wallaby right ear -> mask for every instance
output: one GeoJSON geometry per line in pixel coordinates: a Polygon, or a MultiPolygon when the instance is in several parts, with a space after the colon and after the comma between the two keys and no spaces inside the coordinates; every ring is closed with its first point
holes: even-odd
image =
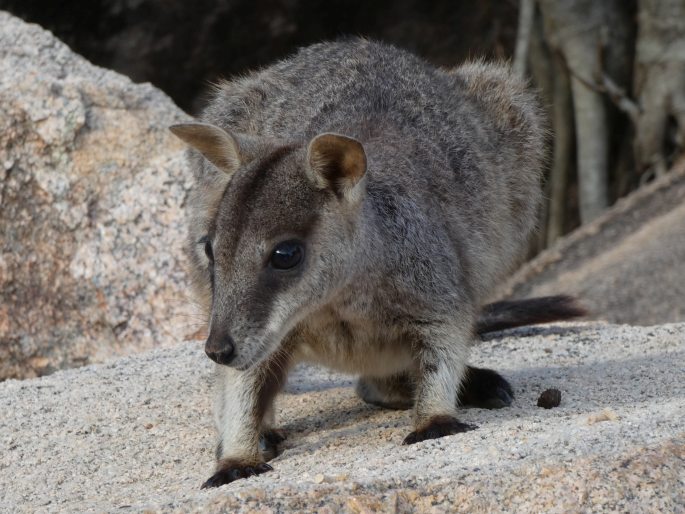
{"type": "Polygon", "coordinates": [[[367,162],[366,154],[362,143],[353,138],[335,133],[322,133],[313,138],[308,145],[307,161],[308,165],[307,170],[310,177],[318,187],[331,189],[340,197],[354,197],[354,192],[359,190],[356,186],[366,174],[367,162]]]}
{"type": "Polygon", "coordinates": [[[213,164],[218,168],[228,174],[234,173],[241,165],[240,151],[238,143],[234,137],[223,129],[213,125],[201,123],[176,124],[168,128],[171,132],[198,151],[213,164]]]}

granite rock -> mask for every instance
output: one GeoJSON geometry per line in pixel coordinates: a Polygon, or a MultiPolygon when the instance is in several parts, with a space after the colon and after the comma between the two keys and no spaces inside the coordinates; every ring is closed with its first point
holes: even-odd
{"type": "Polygon", "coordinates": [[[190,174],[185,165],[182,146],[167,130],[168,125],[188,118],[162,93],[148,84],[137,85],[117,74],[91,65],[46,31],[0,11],[0,379],[36,376],[136,349],[152,348],[164,341],[180,340],[192,331],[193,311],[187,300],[182,244],[185,232],[183,206],[190,184],[190,174]]]}
{"type": "Polygon", "coordinates": [[[410,412],[385,410],[363,404],[354,394],[351,378],[308,366],[296,368],[277,404],[278,425],[289,435],[273,462],[274,471],[211,490],[199,490],[213,468],[215,436],[212,424],[210,384],[211,362],[203,354],[201,345],[187,343],[24,381],[8,380],[0,385],[0,486],[0,512],[286,512],[681,512],[685,507],[685,397],[685,324],[638,327],[582,323],[520,329],[499,334],[474,347],[472,362],[500,370],[511,381],[517,398],[511,407],[498,410],[464,409],[460,419],[479,426],[477,430],[403,447],[400,442],[410,429],[410,412]],[[538,394],[552,386],[562,391],[562,405],[549,411],[536,406],[538,394]]]}

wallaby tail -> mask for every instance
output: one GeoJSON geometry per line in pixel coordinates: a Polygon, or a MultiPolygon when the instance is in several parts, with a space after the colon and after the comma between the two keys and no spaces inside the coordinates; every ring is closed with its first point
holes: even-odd
{"type": "Polygon", "coordinates": [[[480,335],[491,332],[517,327],[572,319],[584,316],[588,313],[578,302],[575,298],[567,295],[556,295],[526,299],[496,302],[483,306],[476,325],[476,332],[480,335]]]}

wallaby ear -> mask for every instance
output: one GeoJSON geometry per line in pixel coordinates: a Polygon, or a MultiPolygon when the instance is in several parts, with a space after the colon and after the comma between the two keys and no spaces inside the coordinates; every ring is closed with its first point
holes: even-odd
{"type": "Polygon", "coordinates": [[[334,133],[323,133],[313,138],[309,143],[307,156],[308,172],[317,186],[331,189],[339,196],[348,195],[359,181],[364,177],[367,166],[366,154],[362,144],[357,139],[334,133]]]}
{"type": "Polygon", "coordinates": [[[240,149],[238,143],[234,137],[224,130],[214,125],[199,123],[189,123],[187,124],[180,124],[169,127],[170,131],[178,137],[198,151],[213,164],[218,168],[226,173],[231,174],[241,166],[240,149]]]}

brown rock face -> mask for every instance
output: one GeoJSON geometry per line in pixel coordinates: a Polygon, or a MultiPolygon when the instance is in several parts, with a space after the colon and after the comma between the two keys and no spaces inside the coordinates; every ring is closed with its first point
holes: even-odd
{"type": "Polygon", "coordinates": [[[373,0],[322,1],[318,0],[272,0],[264,2],[249,0],[87,0],[0,0],[1,8],[50,30],[77,52],[97,64],[124,74],[136,81],[149,81],[166,92],[183,108],[199,107],[208,82],[269,64],[290,54],[298,47],[346,35],[363,35],[393,43],[413,51],[439,65],[455,65],[469,57],[483,55],[501,57],[509,56],[516,36],[517,3],[492,0],[373,0]]]}
{"type": "Polygon", "coordinates": [[[645,325],[680,321],[685,320],[685,192],[685,159],[681,159],[669,173],[620,201],[604,215],[566,237],[525,265],[500,290],[500,297],[511,298],[566,293],[578,296],[596,319],[605,319],[613,322],[645,325]]]}
{"type": "Polygon", "coordinates": [[[182,207],[189,184],[181,147],[165,127],[186,117],[166,96],[149,85],[134,85],[126,78],[94,66],[72,52],[48,32],[0,12],[0,379],[41,375],[59,368],[83,364],[124,350],[150,348],[163,338],[181,340],[188,325],[182,244],[185,231],[182,207]]]}

